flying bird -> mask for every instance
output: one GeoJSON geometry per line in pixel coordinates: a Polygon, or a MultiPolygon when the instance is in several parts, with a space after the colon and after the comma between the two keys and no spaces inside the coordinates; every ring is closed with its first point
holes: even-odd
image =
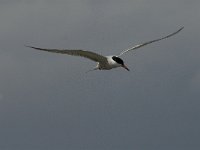
{"type": "Polygon", "coordinates": [[[96,62],[97,62],[97,64],[95,68],[88,71],[99,70],[108,70],[119,67],[123,67],[124,68],[128,71],[129,71],[129,68],[125,65],[123,60],[119,57],[126,53],[130,51],[135,50],[142,47],[152,43],[160,41],[170,37],[180,32],[184,27],[181,27],[180,29],[175,32],[172,33],[166,36],[156,39],[146,42],[139,44],[127,49],[123,50],[119,55],[105,56],[89,51],[76,49],[77,50],[67,49],[51,49],[41,48],[32,46],[24,45],[27,47],[32,48],[38,50],[50,52],[55,53],[66,54],[76,56],[84,57],[96,62]]]}

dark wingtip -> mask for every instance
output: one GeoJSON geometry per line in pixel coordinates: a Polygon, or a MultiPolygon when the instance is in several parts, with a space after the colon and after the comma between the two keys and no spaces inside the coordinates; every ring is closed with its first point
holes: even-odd
{"type": "Polygon", "coordinates": [[[23,46],[30,48],[35,48],[33,46],[25,45],[23,46]]]}
{"type": "Polygon", "coordinates": [[[179,29],[180,31],[184,29],[184,26],[183,26],[179,29]]]}
{"type": "Polygon", "coordinates": [[[23,45],[26,47],[38,50],[43,50],[40,48],[28,45],[23,45]]]}

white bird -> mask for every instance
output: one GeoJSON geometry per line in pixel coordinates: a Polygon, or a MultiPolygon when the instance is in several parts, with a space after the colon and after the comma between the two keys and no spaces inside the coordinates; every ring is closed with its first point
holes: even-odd
{"type": "Polygon", "coordinates": [[[107,56],[103,56],[99,54],[89,51],[81,50],[75,49],[77,50],[67,49],[48,49],[31,46],[25,46],[31,48],[38,50],[50,52],[55,53],[66,54],[75,56],[79,56],[87,58],[96,62],[97,62],[97,66],[93,69],[89,71],[96,70],[108,70],[119,67],[122,67],[129,71],[128,67],[124,64],[124,61],[118,56],[120,56],[132,50],[134,50],[142,47],[155,42],[168,38],[176,34],[181,31],[184,27],[181,27],[180,29],[175,32],[172,33],[166,36],[153,40],[136,45],[128,49],[124,50],[118,55],[107,56]]]}

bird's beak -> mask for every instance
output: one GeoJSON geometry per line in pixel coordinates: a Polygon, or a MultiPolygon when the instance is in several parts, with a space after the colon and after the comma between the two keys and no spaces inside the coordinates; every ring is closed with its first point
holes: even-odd
{"type": "Polygon", "coordinates": [[[127,66],[123,65],[121,66],[126,69],[128,71],[130,71],[127,66]]]}

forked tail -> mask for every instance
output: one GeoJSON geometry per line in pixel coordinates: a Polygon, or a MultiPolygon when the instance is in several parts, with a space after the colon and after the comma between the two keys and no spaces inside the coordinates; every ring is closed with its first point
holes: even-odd
{"type": "Polygon", "coordinates": [[[86,73],[88,73],[92,71],[94,71],[100,69],[96,67],[90,70],[86,71],[86,73]]]}

